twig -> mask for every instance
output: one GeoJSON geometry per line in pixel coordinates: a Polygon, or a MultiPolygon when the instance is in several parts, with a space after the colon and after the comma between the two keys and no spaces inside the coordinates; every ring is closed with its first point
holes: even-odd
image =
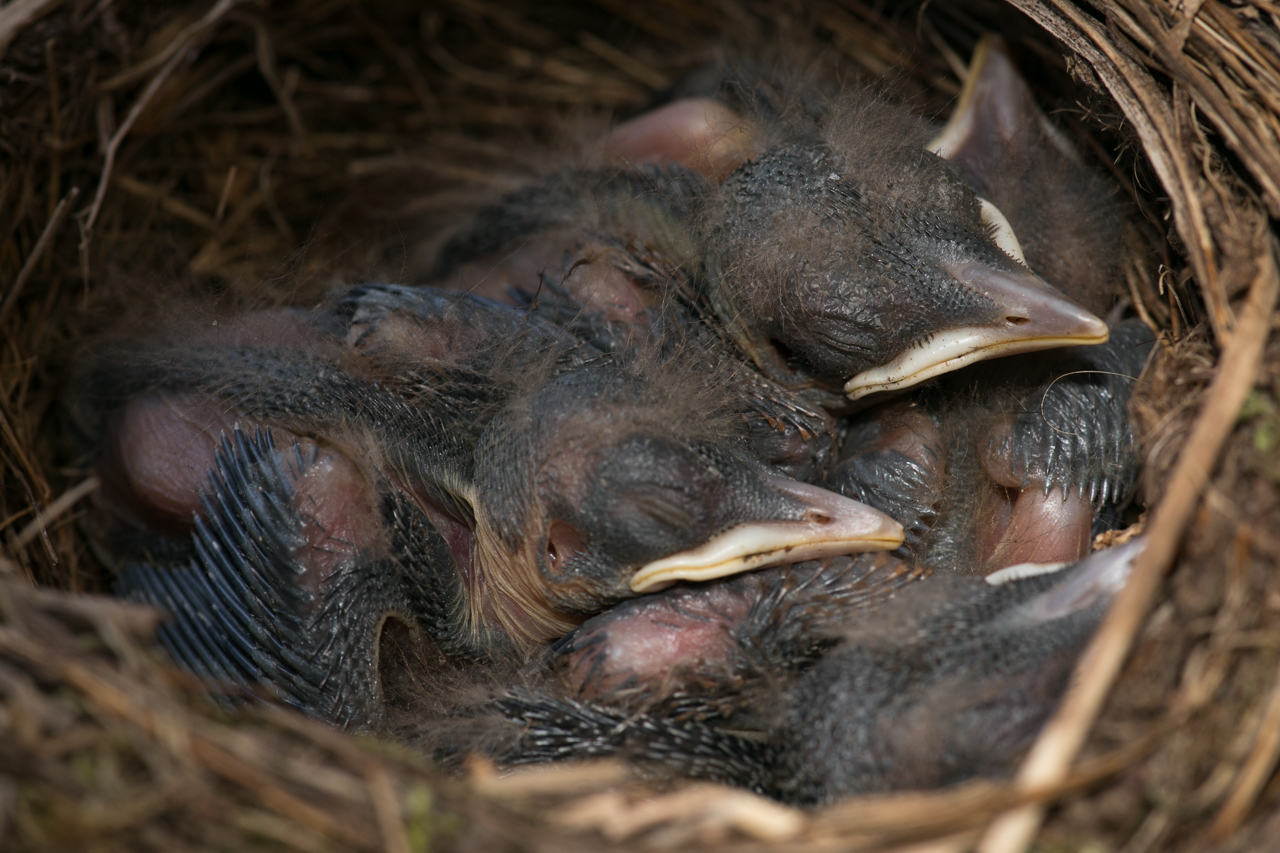
{"type": "Polygon", "coordinates": [[[302,139],[306,138],[306,129],[289,87],[281,82],[276,65],[276,56],[269,31],[266,25],[259,17],[243,14],[242,19],[251,26],[255,33],[255,47],[257,64],[260,74],[268,84],[284,112],[290,127],[291,132],[295,138],[302,139]]]}
{"type": "Polygon", "coordinates": [[[130,194],[153,201],[158,202],[161,208],[173,215],[208,231],[217,231],[216,221],[205,213],[170,195],[167,189],[150,185],[127,175],[118,175],[113,182],[130,194]]]}
{"type": "MultiPolygon", "coordinates": [[[[1141,140],[1145,154],[1168,193],[1178,231],[1185,242],[1193,269],[1204,290],[1212,295],[1218,292],[1215,246],[1199,195],[1202,183],[1180,148],[1171,102],[1148,72],[1117,46],[1095,19],[1083,13],[1068,0],[1010,0],[1011,3],[1064,43],[1086,61],[1119,106],[1141,140]]],[[[1224,345],[1231,330],[1214,326],[1219,342],[1224,345]]]]}
{"type": "Polygon", "coordinates": [[[351,849],[368,849],[367,839],[358,832],[325,811],[303,800],[284,789],[265,773],[206,737],[198,735],[191,739],[190,753],[209,770],[257,795],[263,805],[280,815],[297,822],[316,832],[346,845],[351,849]]]}
{"type": "Polygon", "coordinates": [[[427,116],[439,113],[439,106],[429,84],[410,53],[395,43],[385,31],[363,10],[357,7],[357,19],[364,30],[396,64],[409,83],[412,90],[427,116]]]}
{"type": "Polygon", "coordinates": [[[583,47],[611,64],[649,89],[657,91],[664,89],[672,83],[669,78],[636,59],[626,52],[583,30],[579,35],[579,42],[583,47]]]}
{"type": "Polygon", "coordinates": [[[405,828],[405,820],[392,779],[386,767],[375,762],[370,762],[365,772],[365,778],[369,796],[373,806],[386,853],[411,853],[412,849],[405,828]]]}
{"type": "Polygon", "coordinates": [[[163,65],[175,55],[184,53],[185,42],[211,22],[210,17],[216,14],[220,18],[237,0],[232,0],[225,9],[220,9],[221,3],[200,19],[187,26],[168,43],[163,50],[143,61],[101,82],[98,87],[100,91],[111,92],[128,86],[143,78],[153,69],[163,65]]]}
{"type": "Polygon", "coordinates": [[[2,56],[10,43],[17,34],[28,25],[61,4],[64,0],[14,0],[0,8],[0,56],[2,56]]]}
{"type": "MultiPolygon", "coordinates": [[[[1145,618],[1160,583],[1177,550],[1241,406],[1256,379],[1280,283],[1273,240],[1266,239],[1257,261],[1257,272],[1230,344],[1226,347],[1202,411],[1172,473],[1164,500],[1153,511],[1147,545],[1136,561],[1130,579],[1116,599],[1101,628],[1077,664],[1074,686],[1027,756],[1016,782],[1022,788],[1038,788],[1065,780],[1071,763],[1083,744],[1145,618]]],[[[1018,853],[1025,850],[1043,822],[1044,805],[1030,805],[1002,815],[992,825],[978,846],[979,853],[1018,853]]]]}
{"type": "Polygon", "coordinates": [[[219,776],[255,794],[263,806],[355,850],[368,849],[369,845],[359,831],[320,808],[304,801],[283,788],[266,772],[228,750],[217,738],[224,731],[216,727],[204,727],[204,732],[169,729],[170,738],[164,738],[169,721],[162,710],[148,704],[142,697],[132,694],[128,688],[136,683],[118,678],[112,673],[97,671],[84,661],[60,659],[17,633],[0,628],[0,638],[7,639],[8,649],[49,668],[68,685],[84,693],[94,707],[140,728],[150,736],[164,743],[171,752],[184,759],[189,757],[219,776]]]}
{"type": "MultiPolygon", "coordinates": [[[[49,183],[46,191],[48,202],[48,216],[52,221],[61,191],[60,187],[62,170],[61,155],[65,144],[61,123],[61,104],[55,48],[56,39],[50,37],[44,43],[50,106],[50,120],[49,135],[50,139],[49,174],[49,183]]],[[[47,277],[51,264],[51,258],[47,255],[42,270],[47,277]]]]}
{"type": "Polygon", "coordinates": [[[192,272],[203,275],[211,273],[218,267],[218,257],[221,249],[248,221],[255,211],[265,203],[265,195],[260,189],[256,189],[231,213],[221,225],[216,235],[209,240],[196,254],[189,266],[192,272]]]}
{"type": "Polygon", "coordinates": [[[267,210],[278,231],[289,245],[294,245],[296,240],[293,230],[277,204],[273,193],[271,172],[282,151],[282,147],[279,146],[264,160],[259,170],[259,189],[262,194],[267,210]]]}
{"type": "Polygon", "coordinates": [[[197,37],[215,26],[240,0],[220,0],[202,19],[183,30],[168,50],[169,56],[134,103],[127,116],[108,143],[102,172],[93,203],[81,229],[82,233],[81,252],[86,252],[92,229],[102,205],[120,146],[151,100],[173,72],[187,58],[187,49],[197,37]]]}
{"type": "Polygon", "coordinates": [[[49,523],[65,512],[80,500],[99,488],[101,481],[97,476],[91,476],[66,492],[50,504],[25,526],[13,542],[12,549],[15,553],[33,541],[49,523]]]}
{"type": "Polygon", "coordinates": [[[689,48],[696,43],[696,37],[686,29],[669,24],[643,11],[643,4],[632,4],[617,0],[592,0],[595,4],[640,29],[648,32],[662,40],[689,48]]]}
{"type": "Polygon", "coordinates": [[[1207,839],[1213,847],[1219,846],[1233,834],[1249,811],[1280,759],[1280,672],[1277,672],[1249,757],[1237,776],[1231,791],[1208,831],[1207,839]]]}
{"type": "Polygon", "coordinates": [[[238,172],[238,168],[236,164],[232,164],[229,168],[220,196],[213,219],[215,224],[220,224],[223,218],[234,184],[238,172]]]}
{"type": "Polygon", "coordinates": [[[79,187],[73,187],[70,191],[57,205],[37,242],[17,276],[9,292],[0,308],[0,327],[3,327],[22,290],[34,271],[37,264],[53,240],[61,226],[69,210],[70,206],[79,195],[79,187]]]}
{"type": "Polygon", "coordinates": [[[1264,198],[1274,211],[1280,204],[1280,171],[1277,167],[1277,157],[1265,140],[1258,137],[1243,114],[1245,110],[1233,109],[1231,104],[1224,102],[1225,96],[1209,77],[1190,62],[1179,46],[1172,45],[1157,16],[1141,3],[1127,2],[1127,6],[1138,22],[1152,37],[1155,50],[1166,68],[1175,73],[1180,83],[1188,87],[1201,110],[1210,117],[1226,144],[1238,154],[1261,188],[1264,198]]]}

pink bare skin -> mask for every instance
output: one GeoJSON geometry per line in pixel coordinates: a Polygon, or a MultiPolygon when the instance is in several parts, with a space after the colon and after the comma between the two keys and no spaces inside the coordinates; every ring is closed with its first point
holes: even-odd
{"type": "Polygon", "coordinates": [[[512,303],[511,290],[537,295],[542,290],[544,276],[567,291],[584,310],[597,312],[610,322],[638,326],[646,325],[644,312],[655,305],[655,297],[618,266],[625,261],[618,249],[584,241],[583,235],[575,233],[554,233],[540,236],[500,257],[491,257],[465,264],[437,285],[444,289],[464,291],[500,302],[512,303]]]}
{"type": "Polygon", "coordinates": [[[679,164],[695,170],[714,181],[721,181],[753,155],[753,137],[750,127],[740,114],[724,104],[711,98],[698,97],[676,100],[621,124],[606,137],[602,145],[604,152],[631,164],[679,164]]]}
{"type": "Polygon", "coordinates": [[[880,425],[880,433],[867,446],[859,448],[858,453],[884,454],[892,451],[907,457],[919,465],[937,482],[942,482],[945,464],[942,438],[937,426],[931,417],[912,402],[886,403],[875,417],[880,425]]]}
{"type": "Polygon", "coordinates": [[[208,398],[184,394],[165,395],[153,394],[135,399],[119,414],[103,444],[102,472],[104,485],[95,501],[103,512],[133,526],[147,526],[171,533],[190,532],[193,515],[200,509],[199,492],[204,488],[214,459],[220,434],[227,433],[235,426],[235,417],[208,398]]]}
{"type": "MultiPolygon", "coordinates": [[[[991,524],[986,527],[981,552],[985,574],[1025,562],[1041,563],[1072,562],[1082,559],[1090,553],[1093,509],[1088,497],[1077,491],[1067,494],[1056,488],[1045,495],[1044,484],[1033,479],[1024,485],[1021,479],[1014,476],[1007,459],[984,453],[982,459],[984,469],[1003,493],[999,496],[991,524]]],[[[998,442],[988,442],[987,447],[999,446],[998,442]]]]}
{"type": "MultiPolygon", "coordinates": [[[[116,523],[182,536],[193,530],[195,516],[202,511],[201,494],[207,490],[221,440],[235,428],[248,432],[257,426],[236,417],[212,399],[192,394],[149,394],[131,401],[120,415],[106,443],[101,471],[105,482],[97,508],[116,523]]],[[[346,455],[302,439],[280,428],[272,431],[286,473],[294,479],[294,502],[305,541],[293,556],[304,569],[298,582],[317,592],[334,570],[355,560],[360,552],[385,548],[378,498],[370,482],[346,455]]]]}
{"type": "Polygon", "coordinates": [[[670,686],[699,669],[729,672],[737,642],[731,630],[744,619],[755,599],[753,584],[742,582],[729,582],[689,588],[678,588],[621,605],[584,623],[577,636],[572,650],[566,655],[562,677],[571,690],[582,700],[612,699],[622,688],[670,686]]]}
{"type": "Polygon", "coordinates": [[[575,262],[562,278],[562,283],[586,309],[600,312],[609,322],[631,325],[646,325],[645,311],[654,306],[653,295],[645,291],[635,280],[619,269],[615,262],[620,254],[618,250],[592,245],[583,248],[581,259],[575,262]]]}
{"type": "Polygon", "coordinates": [[[447,278],[436,284],[443,289],[463,291],[501,302],[510,302],[510,290],[537,293],[542,275],[559,277],[566,255],[577,253],[581,247],[582,237],[578,232],[551,232],[538,237],[499,256],[488,257],[461,265],[447,278]]]}
{"type": "Polygon", "coordinates": [[[303,440],[296,441],[303,463],[299,466],[292,439],[279,431],[273,431],[279,448],[285,460],[285,469],[295,477],[294,507],[302,521],[302,529],[306,542],[293,556],[304,569],[298,581],[317,594],[334,571],[359,559],[370,551],[385,551],[387,546],[377,494],[369,481],[354,463],[344,455],[303,440]]]}
{"type": "Polygon", "coordinates": [[[1090,551],[1093,512],[1089,500],[1078,493],[1064,497],[1056,488],[1046,496],[1041,487],[1034,485],[1020,491],[1013,505],[1008,525],[1003,536],[987,561],[990,572],[1024,562],[1043,563],[1071,563],[1086,557],[1090,551]]]}

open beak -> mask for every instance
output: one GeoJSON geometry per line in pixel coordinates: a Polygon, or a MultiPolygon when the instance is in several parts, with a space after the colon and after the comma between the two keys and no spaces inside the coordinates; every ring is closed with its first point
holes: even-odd
{"type": "Polygon", "coordinates": [[[886,515],[865,505],[823,489],[779,477],[768,477],[770,485],[806,508],[801,519],[754,522],[738,525],[712,538],[698,547],[657,560],[642,567],[630,580],[631,589],[637,593],[655,592],[679,581],[707,581],[769,566],[843,554],[894,549],[903,543],[902,526],[886,515]]]}
{"type": "Polygon", "coordinates": [[[996,303],[1000,308],[991,324],[964,326],[940,332],[886,364],[859,373],[846,383],[844,391],[852,401],[874,393],[902,389],[981,360],[1059,347],[1100,344],[1108,340],[1109,330],[1104,322],[1057,291],[1033,274],[1003,272],[975,262],[965,262],[949,270],[959,281],[996,303]]]}

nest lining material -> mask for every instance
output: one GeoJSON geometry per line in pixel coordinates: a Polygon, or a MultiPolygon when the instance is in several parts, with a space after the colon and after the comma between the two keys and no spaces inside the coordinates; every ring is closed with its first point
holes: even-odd
{"type": "Polygon", "coordinates": [[[1011,0],[946,3],[696,4],[686,2],[521,4],[458,0],[405,9],[345,3],[257,5],[233,0],[164,5],[18,0],[0,8],[0,144],[0,339],[5,345],[0,403],[0,535],[0,845],[5,849],[374,849],[841,846],[876,850],[930,839],[937,849],[1024,850],[1045,803],[1056,804],[1037,843],[1044,849],[1272,849],[1280,840],[1274,767],[1280,752],[1280,578],[1276,578],[1280,427],[1280,345],[1267,346],[1278,280],[1271,216],[1280,216],[1280,9],[1268,2],[1011,0]],[[818,73],[875,80],[930,115],[945,116],[976,38],[987,29],[1007,35],[1054,113],[1111,171],[1135,204],[1126,283],[1133,307],[1163,338],[1159,358],[1144,377],[1135,408],[1148,458],[1144,481],[1152,543],[1081,668],[1082,678],[1014,783],[978,781],[944,791],[861,798],[810,814],[709,785],[662,793],[617,764],[545,768],[502,777],[478,764],[466,780],[445,779],[395,747],[356,741],[269,706],[230,722],[204,706],[190,683],[157,663],[144,642],[153,617],[112,601],[55,591],[103,590],[106,579],[75,530],[78,503],[96,486],[61,443],[57,407],[61,376],[80,342],[110,328],[162,321],[172,310],[222,315],[263,303],[306,303],[341,281],[412,277],[416,245],[562,150],[724,49],[772,61],[807,57],[818,73]]]}

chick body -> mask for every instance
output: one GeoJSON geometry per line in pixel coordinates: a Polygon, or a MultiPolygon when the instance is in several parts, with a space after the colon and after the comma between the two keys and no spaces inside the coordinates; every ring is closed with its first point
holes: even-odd
{"type": "MultiPolygon", "coordinates": [[[[826,477],[827,485],[902,519],[915,554],[933,566],[985,573],[1020,562],[1068,562],[1087,555],[1092,535],[1114,525],[1132,497],[1140,458],[1127,407],[1150,350],[1153,336],[1138,320],[1116,321],[1106,344],[1016,356],[996,363],[975,365],[943,378],[939,384],[853,422],[841,461],[826,477]]],[[[1119,288],[1121,216],[1106,181],[1081,161],[1063,135],[1043,115],[1000,40],[987,39],[979,45],[955,116],[929,147],[955,163],[978,192],[999,205],[1020,242],[1027,263],[1068,296],[1100,312],[1111,305],[1119,288]]]]}
{"type": "Polygon", "coordinates": [[[103,508],[104,546],[126,564],[121,591],[168,608],[177,619],[164,636],[173,655],[196,670],[230,682],[296,680],[297,661],[312,660],[310,688],[284,689],[287,700],[345,725],[371,725],[380,715],[377,654],[384,620],[393,619],[453,661],[520,660],[612,603],[681,579],[715,577],[810,554],[895,547],[902,539],[897,523],[848,499],[776,476],[745,450],[748,430],[732,402],[708,409],[707,400],[732,395],[737,387],[655,352],[606,355],[520,310],[461,294],[393,286],[364,286],[347,293],[330,313],[304,320],[306,347],[255,340],[98,359],[89,369],[80,406],[94,424],[111,490],[129,496],[124,514],[103,508]],[[184,479],[160,489],[168,470],[185,471],[184,479]]]}
{"type": "MultiPolygon", "coordinates": [[[[1099,553],[1056,573],[1007,580],[998,585],[951,573],[905,574],[887,557],[864,556],[863,580],[897,578],[897,587],[887,590],[872,582],[870,594],[844,600],[848,620],[832,618],[840,609],[820,583],[817,610],[807,605],[804,586],[787,590],[789,613],[764,620],[780,636],[826,643],[827,653],[787,673],[767,668],[764,677],[744,682],[740,673],[715,679],[715,666],[703,666],[699,692],[686,695],[655,679],[640,707],[516,690],[488,708],[495,726],[507,726],[507,737],[490,741],[501,760],[516,763],[616,755],[672,773],[740,785],[792,803],[823,803],[851,794],[951,784],[973,776],[1006,774],[1058,701],[1080,651],[1088,641],[1142,546],[1140,542],[1099,553]]],[[[744,660],[775,649],[794,661],[794,648],[742,630],[753,623],[740,603],[729,607],[710,599],[699,606],[675,597],[668,603],[677,620],[719,614],[735,642],[717,644],[744,660]]]]}
{"type": "Polygon", "coordinates": [[[646,139],[632,172],[611,169],[562,173],[527,186],[484,210],[443,249],[435,275],[455,286],[503,290],[519,301],[547,292],[611,321],[645,326],[644,314],[656,307],[677,306],[689,321],[705,322],[737,349],[737,357],[811,404],[839,410],[853,397],[902,388],[976,360],[998,354],[1106,340],[1104,324],[1029,273],[994,240],[985,207],[956,167],[922,149],[930,136],[924,122],[868,92],[851,92],[802,109],[773,108],[747,122],[750,156],[720,179],[720,167],[698,170],[684,142],[672,143],[666,164],[656,125],[666,126],[679,102],[634,120],[618,133],[646,139]],[[602,256],[597,246],[610,246],[606,273],[584,275],[602,256]]]}

